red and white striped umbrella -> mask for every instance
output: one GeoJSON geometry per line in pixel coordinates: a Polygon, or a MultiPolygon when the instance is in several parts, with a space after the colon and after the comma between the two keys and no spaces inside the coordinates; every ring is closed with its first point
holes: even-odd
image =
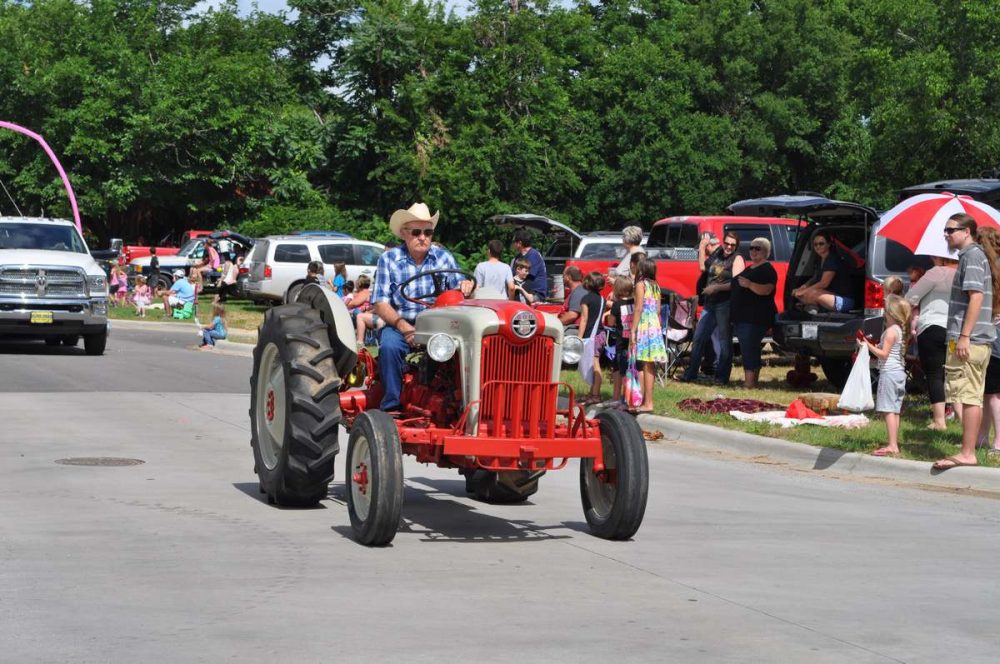
{"type": "Polygon", "coordinates": [[[984,203],[967,196],[944,192],[917,195],[906,199],[883,214],[876,233],[900,243],[910,249],[914,254],[954,258],[957,254],[949,250],[943,230],[948,219],[956,213],[967,213],[975,219],[979,228],[992,227],[1000,229],[1000,211],[984,203]]]}

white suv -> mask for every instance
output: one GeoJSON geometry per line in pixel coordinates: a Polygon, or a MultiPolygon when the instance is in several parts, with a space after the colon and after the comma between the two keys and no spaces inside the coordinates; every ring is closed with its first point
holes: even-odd
{"type": "Polygon", "coordinates": [[[356,281],[362,274],[374,278],[375,268],[384,249],[381,244],[355,239],[341,234],[319,235],[303,235],[271,236],[257,240],[246,264],[249,274],[245,287],[247,297],[255,302],[266,301],[284,301],[291,290],[300,286],[306,276],[308,263],[315,260],[323,263],[327,280],[334,277],[334,263],[345,263],[349,280],[356,281]]]}

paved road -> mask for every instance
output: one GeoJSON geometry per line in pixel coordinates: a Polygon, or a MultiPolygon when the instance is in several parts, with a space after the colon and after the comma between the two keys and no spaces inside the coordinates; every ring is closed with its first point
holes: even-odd
{"type": "Polygon", "coordinates": [[[646,522],[634,542],[611,543],[587,535],[573,467],[545,478],[540,493],[526,506],[487,506],[465,498],[457,474],[409,463],[403,528],[390,548],[369,550],[352,542],[340,477],[318,510],[279,510],[261,501],[252,469],[247,416],[249,359],[192,352],[143,330],[116,334],[114,350],[105,360],[67,355],[29,354],[7,346],[0,355],[4,387],[0,405],[0,660],[16,662],[418,661],[615,661],[995,662],[1000,648],[1000,588],[996,562],[1000,546],[1000,502],[983,498],[834,480],[759,464],[740,463],[660,444],[651,447],[652,487],[646,522]],[[143,459],[145,464],[127,467],[66,466],[57,459],[101,456],[143,459]],[[213,373],[211,394],[197,387],[208,362],[213,373]],[[148,367],[143,381],[126,374],[137,366],[148,367]],[[57,383],[58,375],[74,378],[73,388],[57,383]],[[141,387],[151,380],[176,390],[141,387]]]}

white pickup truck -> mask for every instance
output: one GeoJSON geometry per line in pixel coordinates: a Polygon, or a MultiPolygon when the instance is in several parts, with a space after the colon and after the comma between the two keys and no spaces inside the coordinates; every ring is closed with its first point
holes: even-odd
{"type": "Polygon", "coordinates": [[[76,345],[82,335],[87,355],[102,355],[105,349],[108,333],[108,287],[106,275],[90,253],[86,244],[73,223],[69,221],[19,217],[0,217],[0,338],[13,336],[41,338],[50,344],[76,345]]]}

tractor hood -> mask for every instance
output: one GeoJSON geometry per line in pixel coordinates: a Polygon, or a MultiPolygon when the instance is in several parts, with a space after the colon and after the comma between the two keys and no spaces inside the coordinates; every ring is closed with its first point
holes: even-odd
{"type": "Polygon", "coordinates": [[[734,203],[727,207],[727,211],[734,215],[758,217],[773,217],[792,216],[808,218],[815,221],[835,218],[842,221],[845,217],[864,218],[874,222],[878,217],[877,212],[872,208],[856,203],[833,200],[817,195],[781,195],[769,197],[743,200],[734,203]]]}

